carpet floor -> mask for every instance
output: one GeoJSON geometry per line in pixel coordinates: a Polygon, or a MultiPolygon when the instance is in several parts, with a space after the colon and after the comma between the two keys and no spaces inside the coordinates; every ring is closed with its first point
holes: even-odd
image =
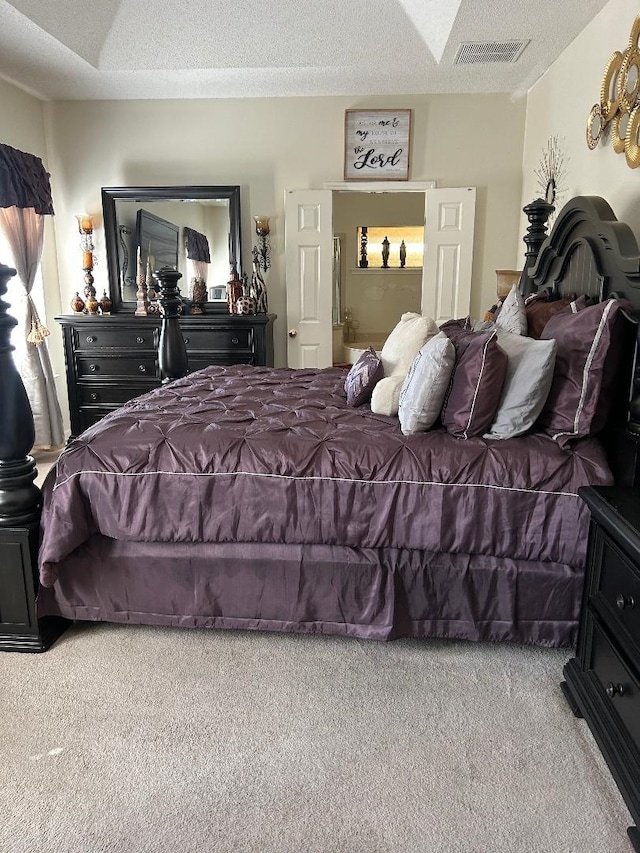
{"type": "Polygon", "coordinates": [[[569,652],[516,646],[439,641],[399,641],[386,644],[338,638],[77,623],[44,655],[0,654],[0,852],[9,853],[347,853],[631,853],[626,831],[631,819],[584,721],[573,717],[558,687],[569,652]]]}

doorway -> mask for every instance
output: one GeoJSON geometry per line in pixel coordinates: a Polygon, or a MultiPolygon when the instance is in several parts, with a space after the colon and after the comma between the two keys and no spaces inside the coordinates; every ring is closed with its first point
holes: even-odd
{"type": "MultiPolygon", "coordinates": [[[[285,199],[285,238],[288,344],[288,364],[292,367],[326,367],[334,362],[333,322],[334,264],[334,198],[343,193],[352,196],[348,206],[363,209],[360,202],[354,203],[352,193],[395,194],[416,193],[423,211],[424,235],[424,260],[420,285],[420,301],[416,310],[441,322],[454,316],[462,316],[469,311],[475,208],[475,187],[436,189],[433,181],[424,182],[346,183],[326,184],[323,190],[287,191],[285,199]]],[[[372,301],[382,301],[386,291],[375,284],[372,275],[365,277],[372,301]]],[[[343,265],[351,264],[355,260],[342,248],[343,265]]],[[[388,319],[384,329],[361,329],[362,332],[387,332],[388,319]]],[[[395,318],[390,328],[398,321],[396,308],[390,312],[395,318]]]]}

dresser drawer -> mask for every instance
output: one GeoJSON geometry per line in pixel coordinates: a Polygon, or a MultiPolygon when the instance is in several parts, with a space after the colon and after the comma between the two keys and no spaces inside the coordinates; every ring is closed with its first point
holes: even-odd
{"type": "Polygon", "coordinates": [[[640,575],[638,570],[627,556],[605,533],[601,533],[601,566],[595,596],[600,602],[604,602],[615,615],[612,619],[624,626],[638,648],[640,648],[640,575]]]}
{"type": "Polygon", "coordinates": [[[87,328],[73,328],[74,350],[103,350],[107,348],[116,348],[125,349],[130,351],[141,350],[153,351],[157,349],[158,331],[152,328],[146,328],[137,330],[132,328],[108,328],[97,325],[95,329],[87,328]]]}
{"type": "Polygon", "coordinates": [[[155,377],[157,373],[157,364],[155,356],[142,352],[139,357],[107,356],[97,353],[95,357],[87,356],[76,356],[77,374],[79,378],[94,376],[104,377],[135,377],[144,376],[155,377]]]}
{"type": "Polygon", "coordinates": [[[620,718],[635,744],[640,745],[640,688],[637,675],[630,670],[626,662],[617,651],[602,628],[598,624],[594,624],[591,649],[591,668],[607,698],[607,701],[620,718]]]}
{"type": "Polygon", "coordinates": [[[78,404],[82,406],[121,405],[136,397],[141,395],[159,386],[161,382],[157,381],[134,387],[130,384],[126,386],[112,383],[108,384],[89,383],[77,385],[78,404]]]}
{"type": "Polygon", "coordinates": [[[183,335],[188,352],[201,350],[206,351],[253,351],[253,330],[247,326],[238,328],[218,329],[202,329],[188,328],[183,330],[183,335]]]}

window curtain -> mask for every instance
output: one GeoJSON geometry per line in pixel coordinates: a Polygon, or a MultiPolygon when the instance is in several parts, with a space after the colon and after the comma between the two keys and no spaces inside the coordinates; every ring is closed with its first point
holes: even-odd
{"type": "Polygon", "coordinates": [[[206,284],[208,279],[208,273],[210,262],[210,254],[209,243],[206,235],[188,227],[184,227],[184,238],[186,247],[187,257],[192,263],[194,278],[200,280],[206,284]]]}
{"type": "Polygon", "coordinates": [[[39,158],[1,143],[0,148],[0,228],[6,239],[12,252],[18,278],[24,289],[26,297],[22,314],[16,318],[27,340],[24,358],[19,367],[34,416],[36,445],[50,447],[61,445],[64,441],[62,414],[56,394],[52,368],[45,337],[50,333],[41,323],[31,293],[42,255],[44,230],[44,215],[53,215],[49,176],[39,158]]]}

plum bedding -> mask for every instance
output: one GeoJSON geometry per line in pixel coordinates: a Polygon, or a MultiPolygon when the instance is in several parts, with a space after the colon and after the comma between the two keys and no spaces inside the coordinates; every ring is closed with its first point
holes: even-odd
{"type": "Polygon", "coordinates": [[[297,370],[237,366],[207,368],[145,395],[113,412],[70,444],[45,482],[40,561],[39,615],[56,614],[79,619],[344,634],[381,639],[408,635],[510,640],[556,646],[574,643],[590,513],[576,494],[579,486],[613,482],[602,448],[595,438],[580,438],[564,449],[542,432],[500,441],[456,438],[441,428],[404,436],[397,418],[373,414],[369,406],[347,406],[344,369],[297,370]]]}

